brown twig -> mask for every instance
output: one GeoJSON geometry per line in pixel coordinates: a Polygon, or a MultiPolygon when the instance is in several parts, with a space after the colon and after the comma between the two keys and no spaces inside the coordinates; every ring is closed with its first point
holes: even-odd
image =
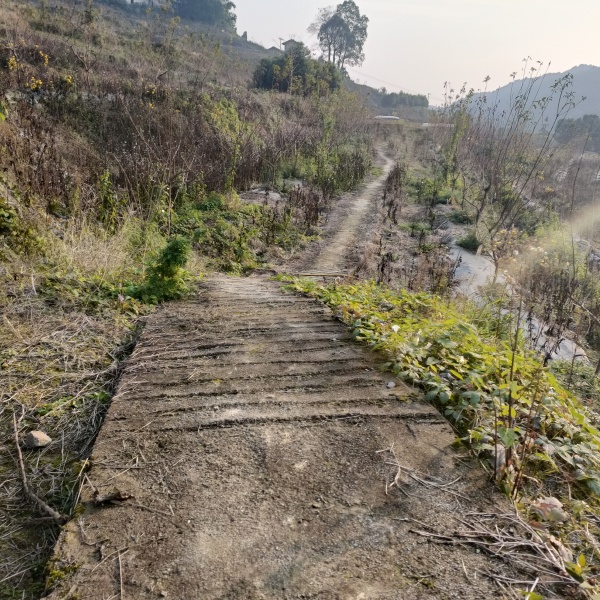
{"type": "MultiPolygon", "coordinates": [[[[441,544],[460,545],[470,545],[513,564],[525,572],[533,573],[537,577],[536,581],[529,581],[528,585],[538,586],[542,574],[547,578],[543,585],[549,585],[548,576],[553,583],[566,584],[574,582],[567,574],[564,561],[557,550],[552,547],[551,539],[546,539],[533,529],[517,514],[470,513],[465,516],[475,519],[475,523],[461,519],[457,520],[468,529],[456,530],[450,534],[440,534],[434,531],[426,531],[419,529],[410,529],[411,532],[441,544]],[[516,531],[495,525],[492,527],[484,522],[489,519],[503,520],[516,531]]],[[[432,529],[430,526],[426,525],[427,529],[432,529]]]]}
{"type": "Polygon", "coordinates": [[[124,596],[123,591],[123,582],[122,565],[121,554],[119,550],[118,552],[118,558],[119,572],[120,594],[120,600],[123,600],[124,596]]]}

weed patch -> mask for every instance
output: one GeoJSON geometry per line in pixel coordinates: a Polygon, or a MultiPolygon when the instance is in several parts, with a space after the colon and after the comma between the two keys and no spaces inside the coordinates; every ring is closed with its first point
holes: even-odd
{"type": "Polygon", "coordinates": [[[15,207],[9,203],[6,199],[0,196],[0,260],[7,260],[9,256],[21,254],[29,255],[42,252],[44,248],[44,242],[42,237],[34,225],[25,221],[18,213],[15,207]]]}

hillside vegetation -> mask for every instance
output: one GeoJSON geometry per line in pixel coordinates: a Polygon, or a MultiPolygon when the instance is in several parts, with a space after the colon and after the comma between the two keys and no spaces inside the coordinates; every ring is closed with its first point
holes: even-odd
{"type": "Polygon", "coordinates": [[[118,2],[5,0],[0,22],[0,430],[3,509],[0,513],[0,599],[35,599],[66,575],[46,562],[60,523],[76,515],[90,452],[122,368],[147,315],[158,304],[186,297],[205,274],[216,270],[238,276],[282,264],[320,234],[323,218],[342,193],[355,189],[373,170],[374,146],[399,162],[392,168],[364,228],[364,246],[357,247],[354,276],[374,280],[323,286],[301,280],[292,286],[329,304],[353,330],[355,338],[387,354],[387,368],[421,389],[454,425],[461,439],[486,466],[492,479],[514,500],[548,560],[548,573],[587,598],[597,592],[600,473],[597,368],[583,361],[551,362],[566,337],[596,360],[600,354],[600,237],[593,222],[597,187],[596,122],[589,104],[581,114],[574,77],[524,80],[506,109],[501,89],[494,100],[473,93],[449,91],[448,101],[427,129],[395,120],[370,123],[373,112],[409,116],[422,122],[431,118],[426,96],[373,90],[348,81],[344,64],[360,64],[368,20],[348,1],[319,13],[318,29],[323,57],[316,61],[299,42],[286,52],[267,51],[236,36],[234,5],[220,0],[176,1],[150,7],[118,2]],[[475,304],[455,297],[456,244],[490,258],[494,280],[475,304]],[[42,451],[18,451],[25,434],[41,429],[53,439],[42,451]],[[341,59],[331,37],[337,31],[355,37],[356,46],[341,59]],[[552,79],[546,96],[538,96],[547,79],[552,79]]]}

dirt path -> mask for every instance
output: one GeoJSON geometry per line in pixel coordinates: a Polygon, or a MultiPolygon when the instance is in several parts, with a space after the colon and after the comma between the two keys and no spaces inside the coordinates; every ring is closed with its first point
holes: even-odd
{"type": "Polygon", "coordinates": [[[375,164],[382,171],[379,175],[373,176],[356,190],[345,194],[334,200],[330,210],[321,226],[320,239],[312,242],[299,253],[278,264],[277,270],[285,273],[314,272],[323,273],[346,273],[354,269],[364,252],[364,247],[370,243],[378,224],[377,203],[383,185],[394,161],[385,155],[382,148],[378,148],[375,164]]]}
{"type": "MultiPolygon", "coordinates": [[[[287,599],[354,600],[473,599],[499,597],[493,578],[481,574],[502,573],[506,566],[460,545],[431,545],[421,530],[448,533],[461,526],[457,519],[469,511],[492,512],[504,507],[479,469],[451,448],[455,435],[435,409],[420,400],[420,395],[380,372],[376,356],[353,343],[347,331],[326,308],[309,299],[282,293],[280,285],[264,277],[236,278],[217,276],[208,279],[195,299],[169,305],[152,315],[128,365],[97,441],[82,496],[85,511],[63,529],[52,565],[59,585],[47,598],[88,600],[173,598],[179,600],[272,600],[287,599]]],[[[393,161],[387,160],[383,174],[341,205],[331,219],[339,226],[317,259],[304,264],[320,271],[345,269],[354,241],[366,232],[375,195],[393,161]]]]}
{"type": "Polygon", "coordinates": [[[318,272],[333,272],[348,269],[347,258],[361,236],[361,229],[367,219],[369,213],[374,210],[374,204],[375,195],[379,193],[385,181],[390,170],[394,164],[393,160],[381,152],[379,152],[383,170],[382,174],[368,183],[356,193],[352,194],[350,202],[344,208],[343,217],[336,225],[335,234],[329,239],[312,265],[311,270],[318,272]]]}

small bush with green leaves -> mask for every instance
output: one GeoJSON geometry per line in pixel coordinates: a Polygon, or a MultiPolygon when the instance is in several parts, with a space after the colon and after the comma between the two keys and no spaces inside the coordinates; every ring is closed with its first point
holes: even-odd
{"type": "Polygon", "coordinates": [[[465,236],[457,240],[456,244],[460,247],[465,249],[471,252],[477,252],[481,244],[480,243],[474,231],[469,231],[465,236]]]}
{"type": "Polygon", "coordinates": [[[0,197],[0,259],[5,259],[8,253],[12,253],[28,255],[35,254],[43,251],[44,247],[44,241],[34,227],[23,220],[15,208],[4,198],[0,197]]]}
{"type": "Polygon", "coordinates": [[[221,210],[225,208],[225,201],[224,196],[215,192],[210,192],[206,197],[196,204],[196,209],[203,212],[207,212],[221,210]]]}
{"type": "Polygon", "coordinates": [[[473,220],[467,212],[463,210],[455,210],[450,213],[448,219],[453,223],[459,225],[467,225],[472,224],[473,220]]]}
{"type": "Polygon", "coordinates": [[[154,304],[169,300],[181,299],[189,292],[189,284],[190,274],[184,268],[190,255],[191,247],[189,240],[182,236],[174,236],[167,244],[155,260],[147,269],[144,282],[139,286],[130,289],[131,296],[149,304],[154,304]]]}

